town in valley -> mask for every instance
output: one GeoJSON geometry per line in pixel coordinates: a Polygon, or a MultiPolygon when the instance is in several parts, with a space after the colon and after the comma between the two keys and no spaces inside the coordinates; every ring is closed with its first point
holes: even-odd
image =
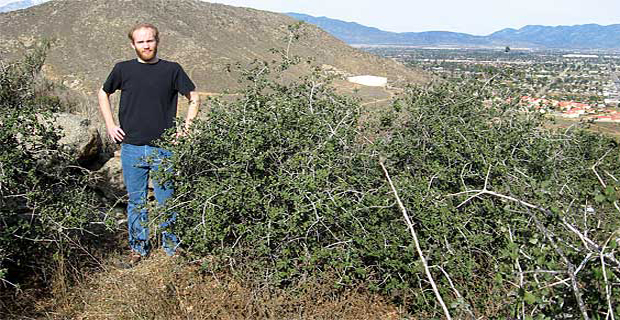
{"type": "Polygon", "coordinates": [[[366,46],[361,49],[428,71],[443,79],[458,81],[465,79],[478,79],[483,82],[494,81],[494,85],[511,91],[521,99],[520,104],[526,110],[552,115],[559,119],[606,123],[620,122],[620,52],[560,50],[540,50],[504,47],[492,49],[437,48],[426,48],[398,46],[366,46]]]}

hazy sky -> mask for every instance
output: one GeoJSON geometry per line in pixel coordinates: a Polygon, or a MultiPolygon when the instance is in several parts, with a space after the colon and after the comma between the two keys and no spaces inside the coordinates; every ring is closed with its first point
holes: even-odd
{"type": "Polygon", "coordinates": [[[279,12],[295,12],[355,22],[387,31],[403,32],[446,31],[462,32],[478,35],[486,35],[507,27],[518,29],[526,25],[532,24],[555,26],[594,23],[605,25],[620,23],[620,1],[616,0],[296,0],[209,0],[215,2],[279,12]]]}
{"type": "MultiPolygon", "coordinates": [[[[616,0],[210,0],[210,2],[217,2],[237,6],[241,6],[277,12],[295,12],[355,22],[387,31],[403,32],[446,31],[462,32],[478,35],[486,35],[507,27],[518,29],[526,25],[546,25],[550,26],[594,23],[605,25],[620,23],[620,1],[616,0]]],[[[0,0],[0,5],[16,1],[14,0],[0,0]]]]}

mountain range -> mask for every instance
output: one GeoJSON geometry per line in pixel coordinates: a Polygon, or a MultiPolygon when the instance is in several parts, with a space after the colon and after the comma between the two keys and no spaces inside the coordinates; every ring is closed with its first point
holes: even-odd
{"type": "Polygon", "coordinates": [[[297,13],[287,13],[290,17],[318,26],[346,43],[354,45],[392,45],[415,46],[446,46],[469,47],[521,47],[545,49],[620,49],[620,24],[616,24],[605,26],[590,24],[570,26],[550,26],[530,25],[517,29],[508,28],[498,31],[486,36],[479,36],[462,33],[442,31],[414,32],[404,32],[400,33],[385,31],[353,22],[349,22],[325,17],[318,17],[297,13]]]}
{"type": "MultiPolygon", "coordinates": [[[[51,40],[52,45],[48,53],[44,69],[46,76],[76,90],[91,94],[99,88],[115,62],[135,58],[135,54],[126,35],[129,28],[139,22],[150,22],[158,26],[161,32],[160,58],[180,62],[196,83],[199,91],[207,93],[219,93],[240,88],[240,73],[235,71],[235,64],[247,67],[254,61],[270,61],[278,59],[278,55],[273,53],[271,49],[286,50],[290,33],[289,26],[296,24],[295,20],[283,14],[193,0],[90,0],[86,1],[64,0],[52,0],[29,8],[0,14],[0,59],[17,59],[43,39],[51,40]]],[[[290,55],[313,60],[315,65],[344,76],[371,74],[386,77],[393,82],[424,82],[430,78],[425,72],[409,68],[392,60],[379,57],[351,47],[320,29],[310,24],[305,24],[298,30],[300,37],[290,45],[290,55]]],[[[282,75],[284,80],[293,79],[306,74],[313,66],[304,63],[292,68],[282,75]]]]}

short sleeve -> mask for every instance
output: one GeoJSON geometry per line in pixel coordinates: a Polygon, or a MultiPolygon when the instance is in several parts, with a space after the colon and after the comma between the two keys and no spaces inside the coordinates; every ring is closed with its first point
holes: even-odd
{"type": "Polygon", "coordinates": [[[174,83],[175,90],[184,95],[188,94],[190,92],[195,90],[196,89],[195,85],[188,76],[180,65],[178,65],[178,69],[176,74],[175,85],[174,83]]]}
{"type": "Polygon", "coordinates": [[[106,80],[103,85],[103,91],[109,94],[113,93],[117,90],[121,88],[122,79],[119,64],[116,64],[111,72],[108,76],[106,80]]]}

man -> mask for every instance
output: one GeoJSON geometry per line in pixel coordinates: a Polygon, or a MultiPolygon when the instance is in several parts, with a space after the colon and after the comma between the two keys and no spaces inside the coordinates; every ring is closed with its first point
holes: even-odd
{"type": "MultiPolygon", "coordinates": [[[[160,167],[163,159],[171,156],[170,151],[157,147],[157,141],[167,129],[175,127],[174,120],[176,116],[178,93],[183,95],[190,101],[184,129],[187,129],[197,114],[200,101],[195,86],[178,63],[163,60],[158,57],[159,33],[157,28],[150,24],[138,24],[127,33],[138,58],[117,63],[98,93],[99,107],[107,128],[107,133],[112,140],[121,144],[121,158],[124,180],[128,194],[128,220],[129,242],[132,252],[129,259],[133,264],[149,253],[148,239],[149,235],[148,222],[148,214],[146,207],[149,174],[155,171],[169,169],[160,167]],[[115,124],[111,109],[110,95],[121,89],[119,113],[120,127],[115,124]]],[[[168,184],[161,184],[153,178],[154,195],[159,205],[163,205],[173,192],[172,186],[168,184]]],[[[163,241],[162,246],[168,255],[173,255],[178,245],[177,236],[163,231],[162,237],[163,241]]],[[[175,219],[175,213],[171,215],[160,227],[168,227],[175,219]]]]}

